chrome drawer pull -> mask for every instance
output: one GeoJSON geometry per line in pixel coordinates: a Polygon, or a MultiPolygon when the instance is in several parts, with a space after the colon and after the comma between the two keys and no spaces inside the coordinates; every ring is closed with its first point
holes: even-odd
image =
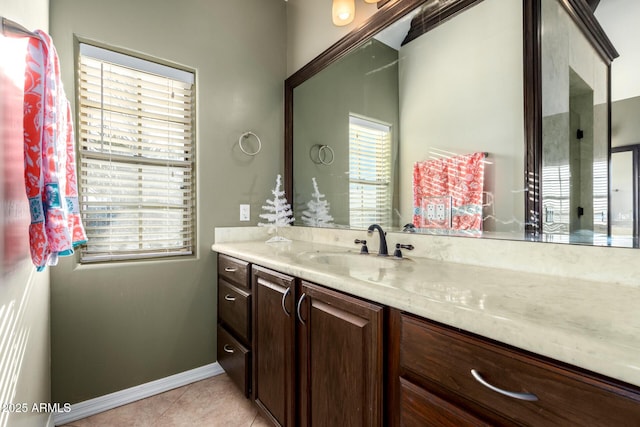
{"type": "Polygon", "coordinates": [[[301,310],[301,306],[303,301],[306,297],[306,293],[303,293],[298,302],[297,306],[297,310],[296,310],[298,318],[302,324],[306,324],[306,323],[302,318],[300,310],[301,310]]]}
{"type": "Polygon", "coordinates": [[[235,352],[233,348],[230,345],[226,344],[225,344],[223,348],[225,352],[233,354],[235,352]]]}
{"type": "Polygon", "coordinates": [[[224,296],[226,297],[224,297],[226,301],[230,301],[232,302],[236,300],[236,298],[228,294],[226,295],[224,296]]]}
{"type": "Polygon", "coordinates": [[[287,288],[287,289],[284,293],[281,302],[282,308],[283,310],[287,316],[290,316],[291,313],[286,309],[286,305],[285,304],[287,296],[290,294],[291,288],[287,288]]]}
{"type": "Polygon", "coordinates": [[[229,273],[235,272],[239,269],[236,267],[225,267],[225,272],[231,272],[229,273]]]}
{"type": "Polygon", "coordinates": [[[474,369],[472,369],[471,373],[476,380],[481,384],[486,387],[500,394],[513,398],[521,400],[530,401],[537,401],[538,397],[534,394],[530,393],[522,393],[507,391],[494,386],[490,384],[474,369]]]}

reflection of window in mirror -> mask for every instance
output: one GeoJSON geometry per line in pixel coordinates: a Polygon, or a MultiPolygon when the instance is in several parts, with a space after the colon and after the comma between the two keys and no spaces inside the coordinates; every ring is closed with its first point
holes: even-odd
{"type": "Polygon", "coordinates": [[[350,115],[349,120],[349,208],[350,226],[356,228],[365,228],[374,223],[387,227],[391,225],[391,208],[392,204],[391,191],[391,127],[386,124],[367,118],[350,115]]]}
{"type": "Polygon", "coordinates": [[[542,220],[542,230],[545,241],[607,245],[608,206],[608,65],[561,3],[556,0],[543,0],[541,11],[543,34],[541,42],[542,128],[542,220]]]}

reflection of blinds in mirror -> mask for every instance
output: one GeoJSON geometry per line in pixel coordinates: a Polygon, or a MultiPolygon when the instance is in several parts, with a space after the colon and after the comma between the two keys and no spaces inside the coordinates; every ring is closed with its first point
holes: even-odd
{"type": "Polygon", "coordinates": [[[570,178],[571,180],[570,168],[568,164],[563,165],[543,166],[542,171],[542,182],[544,190],[543,203],[543,225],[544,227],[543,232],[547,234],[569,234],[570,196],[570,178]]]}
{"type": "Polygon", "coordinates": [[[356,228],[365,228],[374,223],[384,226],[391,226],[391,126],[379,122],[350,115],[349,120],[349,188],[350,226],[356,228]]]}
{"type": "MultiPolygon", "coordinates": [[[[606,161],[596,161],[593,162],[593,204],[594,226],[601,226],[606,227],[608,219],[607,220],[608,204],[608,167],[606,161]]],[[[593,231],[598,231],[606,233],[606,228],[593,231]]]]}

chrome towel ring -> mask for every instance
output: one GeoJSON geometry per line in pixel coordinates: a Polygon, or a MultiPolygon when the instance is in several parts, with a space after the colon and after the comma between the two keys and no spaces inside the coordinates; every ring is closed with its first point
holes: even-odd
{"type": "Polygon", "coordinates": [[[313,162],[317,164],[330,165],[335,161],[335,155],[334,151],[330,146],[321,144],[316,144],[311,147],[310,152],[310,156],[313,162]],[[317,146],[317,158],[315,158],[314,151],[317,146]]]}
{"type": "Polygon", "coordinates": [[[333,150],[330,146],[326,145],[321,145],[318,154],[320,162],[325,165],[330,165],[333,163],[335,158],[335,154],[333,150]],[[327,152],[331,153],[330,154],[330,160],[327,160],[327,152]]]}
{"type": "Polygon", "coordinates": [[[250,156],[254,156],[258,154],[261,150],[262,146],[262,144],[260,139],[254,132],[248,131],[240,135],[240,137],[238,141],[239,146],[242,152],[250,156]],[[258,143],[258,147],[257,148],[254,152],[248,151],[247,151],[243,145],[243,140],[248,139],[252,134],[256,139],[258,143]]]}

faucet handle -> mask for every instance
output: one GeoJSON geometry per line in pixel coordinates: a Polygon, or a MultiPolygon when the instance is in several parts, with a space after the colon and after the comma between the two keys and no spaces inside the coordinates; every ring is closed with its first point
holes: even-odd
{"type": "Polygon", "coordinates": [[[362,244],[360,254],[368,254],[369,252],[368,253],[367,241],[365,240],[355,239],[354,243],[357,244],[362,244]]]}
{"type": "Polygon", "coordinates": [[[414,248],[414,246],[410,244],[406,245],[398,243],[397,245],[396,243],[396,248],[394,252],[394,257],[398,258],[402,258],[402,254],[401,249],[413,250],[414,248]]]}
{"type": "Polygon", "coordinates": [[[406,232],[415,233],[416,229],[415,231],[416,226],[412,223],[408,223],[403,226],[403,230],[401,231],[406,232]]]}

